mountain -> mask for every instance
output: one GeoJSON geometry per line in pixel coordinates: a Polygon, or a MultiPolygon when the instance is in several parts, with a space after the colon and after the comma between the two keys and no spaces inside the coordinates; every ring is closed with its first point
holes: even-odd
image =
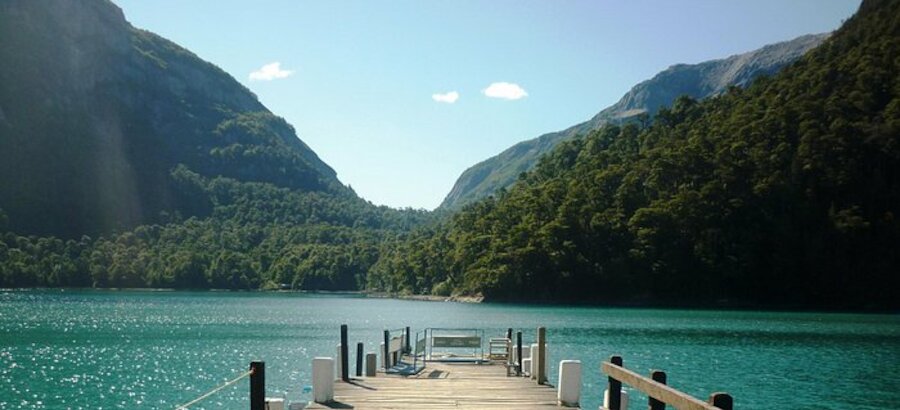
{"type": "Polygon", "coordinates": [[[589,132],[609,123],[619,123],[636,118],[641,114],[654,115],[660,107],[670,105],[678,96],[685,95],[700,99],[721,94],[732,86],[744,87],[758,76],[773,74],[825,40],[829,34],[804,35],[793,40],[765,46],[757,50],[723,59],[709,61],[697,64],[678,64],[635,86],[616,103],[602,110],[591,119],[561,131],[545,134],[537,138],[518,143],[497,155],[475,165],[463,172],[439,207],[446,209],[458,209],[464,205],[492,195],[502,188],[507,188],[515,182],[520,174],[533,168],[540,157],[550,151],[561,142],[589,132]]]}
{"type": "Polygon", "coordinates": [[[204,177],[227,177],[249,182],[263,182],[301,191],[354,195],[337,180],[335,172],[295,135],[294,128],[265,108],[255,95],[222,70],[172,42],[128,23],[120,9],[108,0],[62,1],[0,1],[0,201],[0,207],[8,216],[9,229],[20,233],[68,237],[101,234],[170,219],[173,214],[188,216],[208,213],[210,206],[188,197],[171,173],[180,165],[204,177]]]}
{"type": "Polygon", "coordinates": [[[396,242],[391,253],[384,253],[368,279],[370,284],[396,291],[481,294],[488,300],[593,302],[607,304],[816,309],[866,309],[896,311],[900,303],[900,165],[900,1],[864,0],[856,14],[819,46],[771,77],[758,78],[745,88],[731,88],[721,95],[700,101],[680,96],[670,107],[658,109],[652,121],[609,124],[585,136],[560,143],[506,192],[465,207],[440,227],[421,229],[396,242]]]}
{"type": "Polygon", "coordinates": [[[93,287],[136,288],[357,290],[366,285],[366,274],[379,257],[382,242],[428,222],[433,216],[423,211],[393,209],[371,204],[340,183],[332,169],[301,141],[290,125],[267,110],[253,94],[225,72],[166,39],[131,26],[118,7],[106,0],[0,0],[0,219],[0,288],[39,287],[93,287]]]}

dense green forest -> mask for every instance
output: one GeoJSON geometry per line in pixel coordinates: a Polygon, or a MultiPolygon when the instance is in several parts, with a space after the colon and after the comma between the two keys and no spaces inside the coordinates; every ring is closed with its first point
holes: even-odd
{"type": "Polygon", "coordinates": [[[702,102],[680,97],[670,108],[660,110],[649,125],[608,126],[585,137],[562,143],[508,191],[471,205],[437,227],[424,227],[398,240],[378,262],[367,279],[371,287],[414,292],[482,294],[492,300],[557,300],[639,304],[721,304],[849,308],[898,306],[900,238],[900,82],[900,1],[865,1],[859,12],[825,43],[776,76],[757,80],[747,89],[733,88],[724,95],[702,102]]]}
{"type": "Polygon", "coordinates": [[[198,161],[183,160],[166,169],[166,192],[178,206],[160,208],[149,223],[79,237],[17,233],[16,213],[0,210],[0,287],[61,286],[268,289],[286,285],[295,289],[368,289],[392,292],[483,295],[489,300],[532,301],[570,301],[617,304],[764,306],[845,308],[896,308],[900,249],[900,98],[900,2],[866,0],[853,18],[823,44],[780,73],[702,102],[684,96],[646,121],[606,127],[560,144],[510,189],[448,215],[375,206],[336,183],[331,170],[312,165],[303,146],[286,146],[294,131],[271,113],[238,112],[213,124],[212,145],[200,145],[198,161]],[[291,186],[292,176],[302,174],[325,185],[291,186]],[[249,166],[215,168],[217,162],[249,166]]]}
{"type": "Polygon", "coordinates": [[[614,104],[605,108],[588,120],[559,131],[544,134],[536,138],[517,143],[498,154],[466,169],[459,177],[438,209],[457,210],[467,204],[492,195],[502,188],[506,189],[516,182],[519,174],[533,169],[542,156],[552,151],[559,143],[596,130],[607,124],[621,125],[626,122],[641,121],[655,114],[660,108],[670,106],[679,96],[686,95],[699,100],[724,93],[731,86],[747,87],[758,76],[774,74],[793,62],[828,38],[829,34],[806,35],[787,41],[767,45],[759,49],[721,59],[717,59],[694,64],[676,64],[633,87],[614,104]]]}
{"type": "MultiPolygon", "coordinates": [[[[243,289],[276,288],[285,285],[294,289],[343,290],[361,289],[365,284],[365,274],[378,258],[381,243],[398,233],[424,223],[433,216],[423,211],[401,210],[375,206],[356,197],[326,193],[311,193],[280,188],[268,183],[250,183],[222,177],[208,179],[190,171],[185,166],[173,170],[173,178],[181,184],[183,192],[190,192],[194,202],[208,209],[208,217],[183,219],[178,215],[171,215],[167,224],[144,225],[133,230],[94,239],[87,237],[65,240],[54,237],[20,236],[10,232],[0,235],[0,287],[58,286],[97,287],[153,287],[243,289]]],[[[0,212],[0,233],[9,220],[0,212]]]]}
{"type": "Polygon", "coordinates": [[[0,1],[0,272],[0,287],[59,286],[212,288],[252,289],[288,286],[306,289],[356,289],[361,287],[384,239],[424,222],[430,215],[420,211],[381,208],[359,198],[296,134],[292,126],[266,109],[256,96],[227,73],[174,43],[128,23],[121,9],[108,0],[44,1],[0,1]]]}

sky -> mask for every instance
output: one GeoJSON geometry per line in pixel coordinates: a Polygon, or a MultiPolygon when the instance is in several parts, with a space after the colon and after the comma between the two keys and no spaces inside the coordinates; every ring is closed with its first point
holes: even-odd
{"type": "Polygon", "coordinates": [[[515,143],[582,122],[616,101],[634,85],[673,65],[722,58],[806,34],[833,31],[858,9],[859,0],[685,0],[681,1],[607,0],[356,1],[115,0],[133,25],[164,36],[225,70],[254,93],[267,108],[293,125],[298,135],[362,197],[378,205],[432,209],[438,206],[466,168],[497,154],[515,143]]]}

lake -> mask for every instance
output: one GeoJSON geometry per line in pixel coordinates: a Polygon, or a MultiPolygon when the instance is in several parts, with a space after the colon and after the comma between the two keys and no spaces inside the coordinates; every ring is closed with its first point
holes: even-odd
{"type": "MultiPolygon", "coordinates": [[[[500,335],[509,327],[524,330],[526,342],[533,340],[536,326],[547,326],[552,366],[550,381],[555,384],[559,359],[580,359],[584,366],[583,408],[596,409],[606,383],[598,364],[613,354],[623,355],[625,366],[644,375],[657,368],[667,371],[670,385],[704,399],[713,391],[728,391],[735,399],[735,409],[874,409],[893,408],[900,400],[897,376],[900,371],[900,315],[668,310],[427,302],[369,298],[354,296],[272,293],[25,290],[0,292],[0,409],[175,408],[246,370],[251,360],[266,361],[267,396],[286,396],[289,400],[308,399],[302,388],[310,384],[311,358],[334,355],[340,324],[348,324],[352,353],[358,340],[366,343],[366,351],[375,351],[383,330],[409,326],[415,331],[428,327],[485,328],[487,336],[500,335]]],[[[248,382],[244,380],[192,408],[248,409],[248,382]]],[[[631,392],[632,409],[646,409],[646,400],[631,392]]]]}

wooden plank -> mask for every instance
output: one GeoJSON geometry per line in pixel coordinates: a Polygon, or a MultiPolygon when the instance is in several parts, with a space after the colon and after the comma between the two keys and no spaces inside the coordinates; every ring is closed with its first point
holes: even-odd
{"type": "Polygon", "coordinates": [[[666,385],[640,375],[622,367],[613,364],[609,362],[603,362],[601,365],[601,370],[610,377],[629,385],[642,392],[679,410],[721,410],[714,406],[697,399],[687,394],[674,389],[666,385]]]}
{"type": "Polygon", "coordinates": [[[481,347],[482,341],[481,336],[452,335],[445,335],[443,336],[432,336],[432,347],[441,348],[477,348],[481,347]]]}
{"type": "Polygon", "coordinates": [[[401,351],[402,347],[403,338],[399,336],[395,337],[392,337],[390,341],[390,348],[389,350],[391,353],[401,351]]]}
{"type": "Polygon", "coordinates": [[[424,409],[428,410],[459,409],[482,409],[489,410],[510,409],[545,410],[558,407],[556,389],[547,385],[538,385],[529,379],[518,377],[507,377],[505,364],[441,363],[429,362],[427,368],[418,374],[407,377],[381,374],[373,378],[357,378],[347,383],[338,381],[335,385],[335,402],[329,405],[313,403],[307,409],[348,408],[378,410],[424,409]]]}

